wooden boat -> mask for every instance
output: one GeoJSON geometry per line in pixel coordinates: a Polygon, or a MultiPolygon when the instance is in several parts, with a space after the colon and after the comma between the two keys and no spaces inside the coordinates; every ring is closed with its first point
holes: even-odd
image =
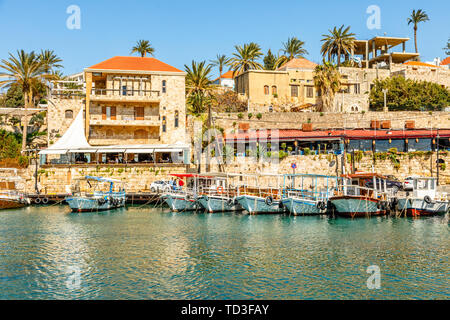
{"type": "Polygon", "coordinates": [[[375,173],[358,173],[345,176],[335,195],[330,198],[330,201],[334,209],[336,215],[343,217],[354,218],[360,217],[381,216],[387,214],[389,200],[386,185],[386,178],[375,173]],[[373,181],[373,188],[367,188],[366,184],[371,178],[373,181]]]}
{"type": "Polygon", "coordinates": [[[26,206],[30,204],[30,199],[22,192],[18,190],[23,188],[21,188],[20,183],[22,180],[17,173],[17,169],[11,168],[2,168],[0,171],[0,209],[10,209],[21,208],[26,206]]]}
{"type": "Polygon", "coordinates": [[[283,206],[293,215],[316,215],[325,214],[327,211],[327,204],[330,197],[334,194],[333,190],[338,186],[338,177],[320,175],[302,174],[289,174],[284,176],[284,193],[282,201],[283,206]]]}
{"type": "Polygon", "coordinates": [[[65,199],[73,212],[86,212],[110,210],[124,207],[126,202],[126,192],[120,180],[115,180],[101,177],[87,176],[83,179],[76,180],[73,194],[65,199]],[[83,181],[85,181],[91,190],[87,191],[81,189],[83,181]],[[109,188],[106,190],[101,190],[105,183],[109,188]],[[117,191],[115,191],[118,184],[119,186],[117,191]]]}
{"type": "Polygon", "coordinates": [[[207,176],[199,178],[199,193],[198,202],[208,213],[242,211],[244,210],[235,198],[237,194],[236,179],[240,175],[228,174],[222,174],[210,174],[207,176]]]}
{"type": "Polygon", "coordinates": [[[176,186],[170,191],[163,194],[161,198],[169,207],[173,212],[195,211],[200,209],[201,211],[202,207],[198,202],[198,192],[197,188],[199,175],[195,174],[170,174],[178,179],[176,186]]]}
{"type": "Polygon", "coordinates": [[[450,210],[447,194],[437,194],[437,178],[414,177],[413,180],[413,193],[411,197],[409,195],[398,199],[397,212],[401,215],[405,214],[406,216],[415,217],[420,217],[440,215],[444,215],[450,210]]]}
{"type": "Polygon", "coordinates": [[[245,183],[238,187],[238,195],[235,200],[250,214],[277,214],[284,213],[285,209],[281,201],[282,199],[282,191],[280,185],[280,175],[262,174],[258,175],[240,175],[247,178],[245,183]],[[271,186],[274,179],[276,180],[275,186],[271,186]],[[252,179],[253,185],[247,183],[252,179]],[[267,185],[267,187],[260,187],[263,185],[267,185]]]}

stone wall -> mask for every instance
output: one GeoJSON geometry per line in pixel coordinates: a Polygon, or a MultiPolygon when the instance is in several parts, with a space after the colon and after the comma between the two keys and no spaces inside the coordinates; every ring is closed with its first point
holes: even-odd
{"type": "Polygon", "coordinates": [[[47,113],[48,135],[48,140],[49,144],[56,142],[66,131],[70,126],[73,121],[76,117],[80,110],[84,109],[84,100],[79,98],[54,98],[49,100],[48,108],[47,113]],[[66,111],[72,111],[72,118],[66,118],[66,111]]]}
{"type": "MultiPolygon", "coordinates": [[[[357,113],[330,113],[308,112],[299,112],[297,113],[285,112],[283,113],[262,113],[262,118],[258,120],[254,112],[251,119],[248,118],[248,113],[242,113],[242,118],[239,118],[237,113],[230,114],[226,113],[214,114],[214,123],[218,126],[227,130],[238,130],[239,123],[248,123],[251,129],[301,129],[303,123],[313,123],[313,129],[348,128],[346,129],[369,128],[372,120],[390,120],[392,129],[405,129],[405,121],[415,121],[415,127],[425,129],[435,128],[450,129],[450,112],[434,112],[430,114],[429,112],[373,112],[357,113]]],[[[195,118],[189,117],[188,126],[192,126],[191,124],[195,118]]]]}

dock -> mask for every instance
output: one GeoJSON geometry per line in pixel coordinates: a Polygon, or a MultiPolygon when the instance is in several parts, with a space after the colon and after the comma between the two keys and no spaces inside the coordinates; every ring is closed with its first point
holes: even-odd
{"type": "MultiPolygon", "coordinates": [[[[162,202],[161,197],[161,193],[144,192],[140,193],[126,193],[126,203],[131,205],[136,204],[161,204],[162,202]]],[[[64,203],[64,199],[71,194],[39,194],[33,193],[35,194],[27,194],[31,201],[31,204],[38,205],[55,204],[60,203],[64,203]]]]}

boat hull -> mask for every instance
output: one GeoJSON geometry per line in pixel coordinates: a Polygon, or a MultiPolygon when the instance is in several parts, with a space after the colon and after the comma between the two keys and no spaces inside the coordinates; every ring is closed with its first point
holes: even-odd
{"type": "Polygon", "coordinates": [[[236,198],[239,204],[250,214],[270,214],[268,213],[276,214],[283,213],[284,209],[280,207],[280,200],[274,200],[269,204],[266,203],[266,199],[261,197],[251,196],[247,195],[243,195],[236,198]]]}
{"type": "Polygon", "coordinates": [[[240,211],[244,210],[242,206],[237,202],[233,201],[233,199],[217,196],[206,196],[204,195],[198,199],[199,204],[209,213],[220,212],[225,212],[240,211]]]}
{"type": "Polygon", "coordinates": [[[0,210],[7,209],[12,209],[21,208],[27,205],[25,204],[27,203],[20,202],[22,201],[11,199],[0,199],[0,210]]]}
{"type": "Polygon", "coordinates": [[[399,199],[398,204],[398,211],[401,213],[406,213],[407,216],[412,217],[430,216],[441,215],[445,215],[449,210],[449,203],[442,201],[431,201],[431,203],[427,203],[424,199],[410,199],[402,198],[404,199],[399,199]]]}
{"type": "Polygon", "coordinates": [[[73,212],[87,212],[102,211],[111,210],[119,208],[124,207],[126,202],[126,198],[125,194],[118,195],[101,197],[88,198],[84,197],[69,197],[65,199],[69,206],[73,212]]]}
{"type": "Polygon", "coordinates": [[[378,208],[379,200],[360,196],[342,196],[338,197],[334,197],[330,199],[336,210],[336,214],[339,216],[351,218],[363,217],[372,216],[380,216],[386,214],[386,210],[382,210],[378,208]]]}
{"type": "Polygon", "coordinates": [[[291,198],[286,198],[282,200],[282,202],[284,206],[292,215],[320,215],[325,213],[324,210],[319,209],[317,205],[318,201],[311,200],[305,199],[301,199],[290,197],[291,198]]]}
{"type": "Polygon", "coordinates": [[[168,194],[166,194],[161,197],[170,208],[173,212],[194,211],[200,209],[201,209],[201,207],[196,200],[192,199],[187,199],[185,195],[182,194],[178,195],[168,194]]]}

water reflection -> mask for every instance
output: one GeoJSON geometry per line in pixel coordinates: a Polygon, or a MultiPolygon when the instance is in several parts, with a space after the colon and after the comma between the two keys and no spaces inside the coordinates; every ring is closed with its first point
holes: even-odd
{"type": "Polygon", "coordinates": [[[167,210],[147,207],[136,207],[103,213],[72,214],[63,206],[1,212],[0,218],[0,298],[95,299],[352,299],[368,298],[373,299],[449,298],[448,262],[449,234],[448,217],[420,219],[390,218],[382,217],[352,220],[325,217],[253,216],[232,213],[214,214],[188,213],[172,213],[167,210]],[[382,290],[368,290],[366,268],[371,265],[377,265],[382,269],[382,290]],[[67,286],[70,275],[68,266],[80,271],[80,287],[67,286]]]}

